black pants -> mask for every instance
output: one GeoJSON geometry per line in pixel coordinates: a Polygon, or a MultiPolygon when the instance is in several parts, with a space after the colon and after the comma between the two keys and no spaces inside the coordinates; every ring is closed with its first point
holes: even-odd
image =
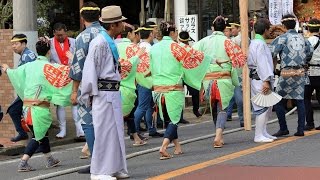
{"type": "Polygon", "coordinates": [[[320,96],[319,98],[320,90],[320,86],[316,86],[315,83],[311,83],[311,85],[307,85],[305,86],[304,99],[306,115],[306,122],[307,126],[314,126],[314,119],[313,114],[314,114],[311,102],[312,94],[315,89],[316,91],[316,97],[319,103],[320,101],[320,96]]]}
{"type": "Polygon", "coordinates": [[[37,150],[39,147],[40,152],[45,153],[49,153],[51,151],[49,142],[48,133],[48,131],[46,134],[44,138],[38,141],[35,140],[34,132],[33,130],[33,126],[28,126],[30,129],[32,134],[32,138],[29,142],[27,146],[24,151],[24,154],[26,154],[30,156],[31,157],[37,150]]]}
{"type": "Polygon", "coordinates": [[[18,96],[17,98],[10,106],[7,111],[7,112],[10,116],[12,120],[16,130],[21,136],[27,136],[27,134],[23,129],[21,125],[22,110],[23,106],[23,102],[18,96]]]}
{"type": "Polygon", "coordinates": [[[198,90],[193,88],[188,85],[186,85],[187,87],[187,91],[188,89],[189,93],[192,97],[192,99],[193,111],[196,112],[199,110],[199,103],[200,105],[199,98],[199,92],[198,90]]]}

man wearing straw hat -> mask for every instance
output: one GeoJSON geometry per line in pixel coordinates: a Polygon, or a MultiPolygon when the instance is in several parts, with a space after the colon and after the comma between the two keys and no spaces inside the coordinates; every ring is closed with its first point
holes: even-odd
{"type": "Polygon", "coordinates": [[[89,46],[89,51],[84,64],[82,83],[80,88],[82,93],[81,100],[88,107],[92,106],[92,122],[94,129],[95,138],[90,171],[92,180],[104,179],[128,178],[128,175],[125,151],[123,115],[122,111],[120,91],[119,91],[121,76],[120,77],[119,54],[116,45],[113,39],[119,35],[124,29],[122,21],[127,20],[123,16],[119,6],[107,6],[102,9],[100,20],[103,23],[106,30],[101,30],[98,36],[92,40],[89,46]]]}

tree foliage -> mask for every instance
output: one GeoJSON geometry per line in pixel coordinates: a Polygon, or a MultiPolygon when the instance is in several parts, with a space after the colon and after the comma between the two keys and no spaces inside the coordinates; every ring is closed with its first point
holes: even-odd
{"type": "MultiPolygon", "coordinates": [[[[37,0],[37,5],[36,9],[37,15],[37,25],[39,33],[39,35],[46,35],[50,24],[48,18],[48,13],[54,6],[56,4],[54,0],[37,0]]],[[[13,0],[0,0],[0,29],[11,28],[12,28],[13,10],[13,0]]]]}

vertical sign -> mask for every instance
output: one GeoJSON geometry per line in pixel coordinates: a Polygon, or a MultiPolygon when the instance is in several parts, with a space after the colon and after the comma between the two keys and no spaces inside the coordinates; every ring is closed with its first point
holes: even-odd
{"type": "Polygon", "coordinates": [[[178,31],[181,32],[181,30],[187,30],[185,31],[189,32],[190,37],[195,41],[198,41],[198,15],[187,15],[183,16],[178,16],[176,24],[177,26],[178,31]]]}

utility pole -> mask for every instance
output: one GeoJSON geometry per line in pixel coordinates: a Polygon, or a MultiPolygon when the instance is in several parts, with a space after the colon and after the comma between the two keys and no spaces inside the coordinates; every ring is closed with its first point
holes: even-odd
{"type": "MultiPolygon", "coordinates": [[[[243,68],[243,102],[244,122],[244,126],[245,130],[251,130],[251,111],[250,96],[250,92],[249,71],[247,63],[243,68]]],[[[240,1],[239,2],[240,15],[241,33],[241,47],[243,52],[248,56],[248,48],[249,44],[248,33],[249,33],[248,26],[248,0],[242,0],[240,1]]]]}
{"type": "MultiPolygon", "coordinates": [[[[36,44],[38,38],[37,25],[36,2],[37,4],[36,0],[13,0],[13,34],[17,34],[21,33],[26,35],[28,43],[27,44],[28,48],[35,52],[36,52],[35,44],[36,44]]],[[[14,65],[17,66],[18,64],[19,57],[16,53],[14,56],[14,65]]]]}
{"type": "MultiPolygon", "coordinates": [[[[84,3],[84,0],[79,0],[79,13],[84,3]]],[[[80,30],[81,32],[84,28],[84,24],[81,18],[80,19],[80,30]]],[[[80,16],[81,16],[81,15],[80,14],[80,16]]]]}
{"type": "MultiPolygon", "coordinates": [[[[176,1],[178,0],[174,1],[174,16],[175,24],[177,25],[179,24],[179,20],[178,18],[179,16],[183,16],[188,15],[188,1],[176,1]]],[[[180,31],[182,29],[178,29],[180,33],[180,31]]],[[[170,13],[169,11],[168,13],[170,13]]],[[[180,28],[179,26],[178,28],[180,28]]]]}

